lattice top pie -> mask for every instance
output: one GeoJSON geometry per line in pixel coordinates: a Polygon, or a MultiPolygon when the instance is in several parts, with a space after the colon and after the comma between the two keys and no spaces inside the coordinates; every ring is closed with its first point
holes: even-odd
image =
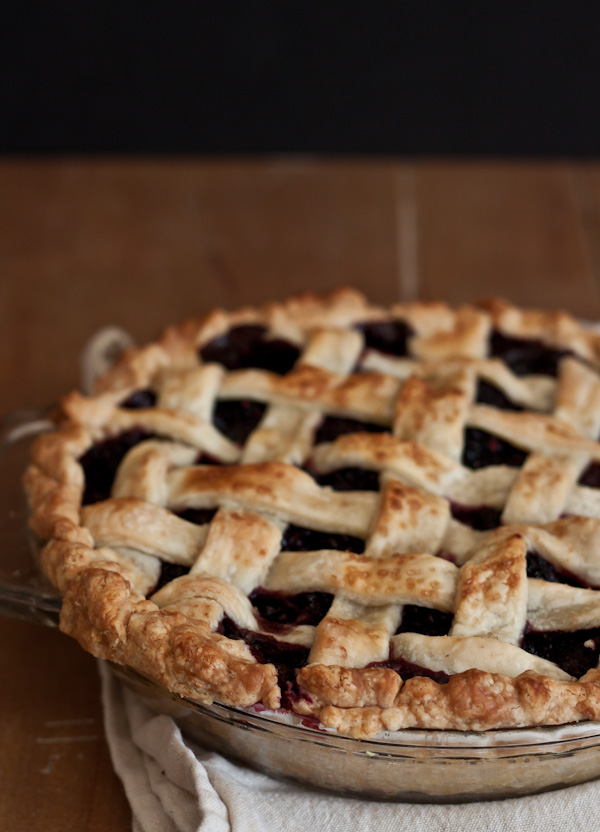
{"type": "Polygon", "coordinates": [[[131,666],[178,693],[204,702],[286,709],[358,737],[408,727],[473,730],[600,719],[600,358],[600,337],[564,314],[522,310],[497,301],[453,310],[442,304],[416,303],[378,309],[349,289],[324,297],[305,296],[256,310],[221,313],[169,330],[157,344],[128,352],[89,398],[73,392],[64,399],[56,430],[38,438],[26,477],[34,531],[44,542],[41,565],[64,596],[60,627],[95,655],[131,666]]]}

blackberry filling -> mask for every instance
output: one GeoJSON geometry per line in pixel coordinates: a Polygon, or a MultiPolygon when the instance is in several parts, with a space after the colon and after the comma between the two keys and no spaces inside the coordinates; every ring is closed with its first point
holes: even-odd
{"type": "Polygon", "coordinates": [[[283,632],[297,626],[304,625],[316,626],[323,619],[330,607],[334,596],[323,592],[309,592],[292,595],[281,592],[271,591],[258,587],[248,597],[258,613],[261,624],[267,629],[271,629],[275,632],[283,632]]]}
{"type": "Polygon", "coordinates": [[[213,414],[213,423],[219,431],[233,442],[243,445],[249,436],[259,423],[266,409],[266,405],[252,400],[221,400],[216,403],[213,414]]]}
{"type": "Polygon", "coordinates": [[[333,441],[339,437],[347,434],[368,432],[369,433],[381,433],[386,432],[387,428],[383,426],[358,420],[348,418],[332,417],[325,417],[317,429],[315,435],[315,444],[333,441]]]}
{"type": "Polygon", "coordinates": [[[404,680],[419,676],[427,677],[440,684],[446,684],[449,680],[449,676],[442,671],[437,672],[406,661],[401,658],[390,658],[386,661],[370,663],[367,667],[372,668],[379,667],[393,670],[401,676],[404,680]]]}
{"type": "Polygon", "coordinates": [[[153,407],[156,405],[157,397],[156,393],[150,389],[143,389],[134,392],[126,399],[119,404],[120,408],[131,409],[145,409],[153,407]]]}
{"type": "Polygon", "coordinates": [[[149,594],[149,596],[159,591],[164,586],[177,578],[189,573],[190,567],[179,564],[175,564],[161,561],[161,570],[158,581],[156,585],[149,594]]]}
{"type": "Polygon", "coordinates": [[[236,327],[210,341],[201,348],[199,353],[203,361],[221,363],[228,371],[251,368],[264,369],[282,375],[290,371],[299,357],[300,351],[295,345],[280,339],[266,339],[267,330],[264,326],[246,325],[236,327]]]}
{"type": "Polygon", "coordinates": [[[558,366],[561,359],[571,353],[567,350],[557,350],[537,340],[516,338],[507,336],[497,331],[493,331],[490,338],[490,355],[501,358],[504,362],[515,374],[520,376],[534,374],[556,377],[558,373],[558,366]]]}
{"type": "Polygon", "coordinates": [[[583,472],[579,479],[578,484],[594,488],[600,488],[600,463],[591,462],[583,472]]]}
{"type": "Polygon", "coordinates": [[[550,582],[554,582],[564,584],[575,587],[586,587],[587,585],[571,572],[557,568],[534,551],[527,551],[526,559],[527,565],[527,577],[536,578],[550,582]]]}
{"type": "Polygon", "coordinates": [[[523,407],[511,401],[500,389],[484,380],[480,379],[478,383],[476,397],[476,403],[489,405],[499,409],[515,411],[523,411],[523,407]]]}
{"type": "Polygon", "coordinates": [[[388,354],[396,356],[409,356],[408,341],[415,333],[413,329],[404,321],[391,319],[386,321],[368,322],[358,324],[354,327],[363,333],[366,347],[388,354]]]}
{"type": "Polygon", "coordinates": [[[450,505],[452,515],[455,520],[469,526],[475,530],[484,531],[495,529],[500,525],[500,521],[502,510],[486,506],[468,506],[453,502],[450,505]]]}
{"type": "Polygon", "coordinates": [[[579,678],[589,670],[597,665],[600,654],[600,628],[570,632],[555,631],[551,632],[538,632],[533,630],[527,625],[520,644],[522,649],[532,654],[555,663],[570,675],[579,678]]]}
{"type": "Polygon", "coordinates": [[[291,524],[284,531],[281,547],[283,551],[315,551],[326,549],[345,551],[360,554],[364,552],[365,544],[364,540],[350,535],[346,535],[330,533],[325,533],[291,524]]]}
{"type": "Polygon", "coordinates": [[[88,505],[105,500],[109,498],[118,467],[126,454],[130,449],[141,442],[150,439],[157,437],[153,434],[149,433],[140,428],[133,428],[116,436],[110,437],[94,445],[78,459],[83,469],[85,478],[85,487],[81,505],[88,505]]]}
{"type": "Polygon", "coordinates": [[[220,465],[224,464],[222,461],[210,454],[205,452],[199,453],[194,462],[195,465],[220,465]]]}
{"type": "Polygon", "coordinates": [[[401,623],[396,631],[396,634],[407,632],[417,633],[429,636],[443,636],[448,634],[452,625],[453,619],[453,614],[449,613],[445,613],[435,609],[430,609],[414,605],[406,605],[403,607],[401,623]]]}
{"type": "Polygon", "coordinates": [[[292,703],[302,697],[296,682],[296,670],[304,666],[307,662],[310,651],[308,647],[277,640],[269,635],[261,634],[237,626],[232,620],[225,616],[220,623],[217,632],[229,638],[242,640],[246,643],[257,662],[265,664],[273,664],[277,670],[278,682],[282,693],[281,708],[291,709],[292,703]]]}
{"type": "Polygon", "coordinates": [[[468,427],[465,431],[465,440],[462,458],[463,465],[472,469],[477,469],[490,466],[503,464],[514,467],[521,467],[527,456],[527,452],[520,450],[509,443],[482,430],[468,427]]]}
{"type": "Polygon", "coordinates": [[[180,511],[174,512],[177,516],[189,522],[200,525],[203,525],[210,522],[218,510],[216,508],[206,509],[199,509],[189,508],[180,511]]]}
{"type": "Polygon", "coordinates": [[[329,486],[337,491],[379,491],[379,472],[353,467],[347,468],[339,469],[328,474],[322,475],[313,475],[316,481],[323,486],[329,486]]]}

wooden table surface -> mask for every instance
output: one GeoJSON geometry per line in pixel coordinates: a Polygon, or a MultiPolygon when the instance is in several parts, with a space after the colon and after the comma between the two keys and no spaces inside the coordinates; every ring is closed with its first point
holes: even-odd
{"type": "MultiPolygon", "coordinates": [[[[78,384],[78,352],[92,331],[108,323],[126,327],[140,343],[154,337],[166,324],[208,312],[212,307],[259,303],[306,289],[323,291],[342,284],[354,285],[380,304],[411,298],[443,298],[455,304],[494,293],[524,305],[559,306],[585,318],[600,318],[600,164],[343,161],[274,158],[257,161],[144,160],[0,160],[0,385],[3,411],[48,403],[78,384]]],[[[0,829],[89,832],[130,830],[132,817],[121,784],[113,772],[104,737],[96,662],[59,631],[0,617],[0,829]]]]}

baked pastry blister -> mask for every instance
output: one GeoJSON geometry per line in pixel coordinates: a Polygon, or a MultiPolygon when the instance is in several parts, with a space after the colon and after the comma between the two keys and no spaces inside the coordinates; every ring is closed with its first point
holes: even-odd
{"type": "Polygon", "coordinates": [[[384,311],[349,289],[324,297],[304,296],[260,309],[214,314],[167,331],[158,343],[131,351],[99,381],[92,397],[73,392],[63,400],[56,430],[37,439],[25,479],[34,533],[45,542],[40,558],[45,572],[64,595],[60,626],[93,654],[134,668],[179,694],[201,702],[289,710],[312,722],[361,738],[404,728],[478,730],[559,724],[600,718],[600,417],[600,337],[563,313],[524,311],[499,301],[453,310],[442,304],[403,304],[384,311]]]}

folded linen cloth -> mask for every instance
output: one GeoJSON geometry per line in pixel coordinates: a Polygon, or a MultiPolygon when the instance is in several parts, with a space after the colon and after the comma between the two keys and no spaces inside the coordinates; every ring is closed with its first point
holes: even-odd
{"type": "Polygon", "coordinates": [[[357,828],[364,832],[390,832],[400,830],[415,832],[441,832],[447,830],[502,832],[509,830],[527,830],[531,832],[567,832],[574,830],[600,828],[600,781],[531,797],[460,805],[431,805],[379,802],[339,797],[311,790],[303,786],[278,781],[228,760],[183,737],[172,717],[156,714],[135,694],[115,678],[100,662],[106,735],[115,769],[122,781],[132,809],[134,832],[307,832],[348,832],[357,828]]]}

